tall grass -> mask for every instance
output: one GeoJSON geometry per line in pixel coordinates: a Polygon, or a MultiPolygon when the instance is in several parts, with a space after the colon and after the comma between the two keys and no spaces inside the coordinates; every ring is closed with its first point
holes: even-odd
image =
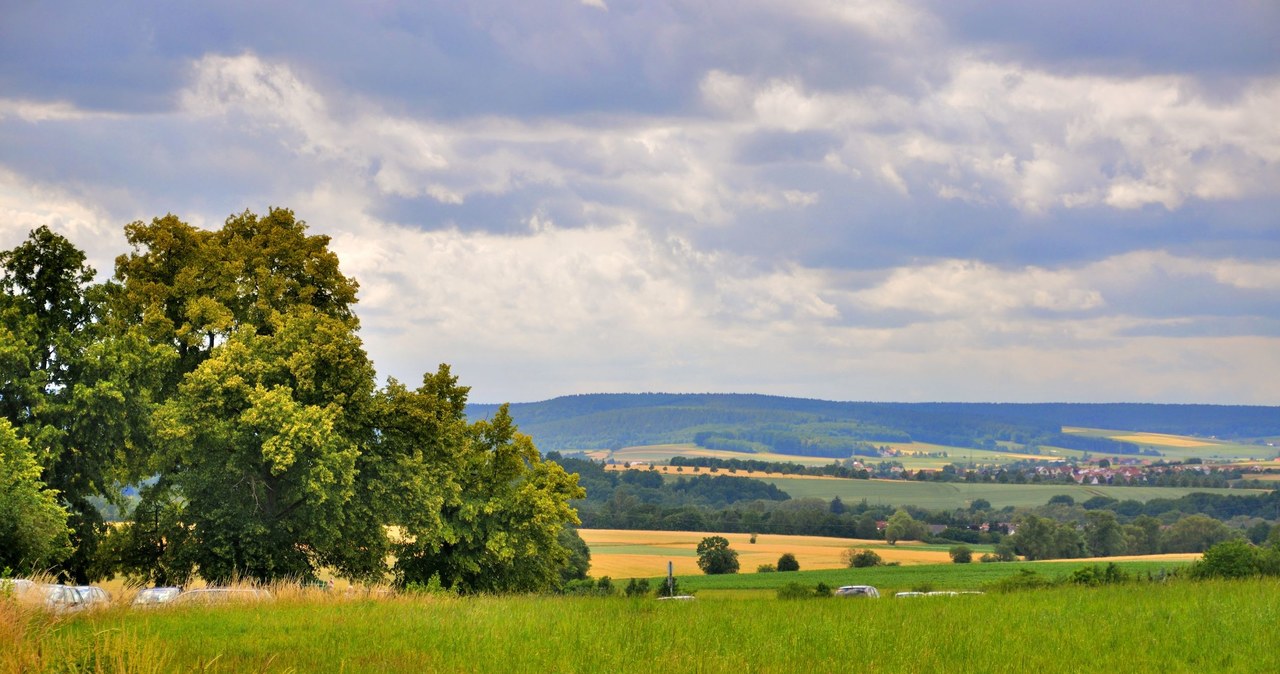
{"type": "Polygon", "coordinates": [[[134,659],[114,658],[118,652],[158,657],[165,671],[645,672],[976,671],[991,672],[1124,671],[1129,672],[1280,671],[1280,651],[1271,645],[1280,625],[1280,580],[1138,584],[1093,588],[1063,587],[1034,592],[906,599],[846,599],[661,602],[650,599],[571,597],[402,597],[379,600],[302,597],[264,604],[150,611],[116,610],[68,618],[40,635],[43,659],[26,671],[158,671],[134,659]],[[119,634],[121,641],[101,642],[103,634],[119,634]]]}

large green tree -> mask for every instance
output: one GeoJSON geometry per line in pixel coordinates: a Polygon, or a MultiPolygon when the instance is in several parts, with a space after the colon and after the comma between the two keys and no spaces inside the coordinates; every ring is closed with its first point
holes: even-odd
{"type": "Polygon", "coordinates": [[[41,470],[41,480],[56,491],[69,513],[74,552],[57,570],[83,583],[92,578],[96,548],[106,529],[92,498],[118,499],[118,488],[128,456],[145,438],[145,421],[149,413],[147,383],[156,362],[154,353],[124,338],[107,339],[99,319],[101,289],[90,285],[94,275],[83,253],[63,236],[41,226],[17,247],[0,254],[0,414],[11,422],[20,436],[26,438],[41,470]]]}

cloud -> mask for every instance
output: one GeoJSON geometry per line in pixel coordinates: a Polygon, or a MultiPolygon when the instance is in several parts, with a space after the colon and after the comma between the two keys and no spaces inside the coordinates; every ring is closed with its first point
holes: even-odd
{"type": "Polygon", "coordinates": [[[1105,27],[1092,18],[1097,5],[976,8],[984,23],[957,14],[951,3],[867,1],[477,2],[317,6],[301,13],[276,5],[220,5],[184,10],[89,7],[58,22],[39,2],[6,14],[0,52],[0,245],[12,246],[35,224],[49,223],[72,236],[103,270],[122,249],[121,224],[171,211],[206,228],[241,209],[289,205],[319,233],[330,235],[347,272],[360,279],[365,339],[381,371],[410,381],[440,360],[454,362],[482,400],[537,398],[587,390],[738,390],[871,399],[1120,399],[1274,401],[1264,372],[1276,359],[1276,212],[1280,205],[1280,78],[1270,9],[1233,2],[1207,9],[1179,1],[1145,20],[1136,9],[1109,11],[1105,27]]]}

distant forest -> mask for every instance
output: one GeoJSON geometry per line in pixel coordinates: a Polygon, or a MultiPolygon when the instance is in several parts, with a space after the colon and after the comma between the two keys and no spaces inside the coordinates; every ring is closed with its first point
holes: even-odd
{"type": "MultiPolygon", "coordinates": [[[[1280,408],[1257,406],[1184,405],[1125,403],[1078,404],[1074,403],[893,403],[843,402],[744,394],[645,394],[586,394],[510,405],[511,416],[541,450],[616,449],[629,446],[693,442],[705,447],[835,458],[869,454],[876,443],[910,441],[979,449],[995,449],[1001,441],[1027,446],[1047,445],[1110,454],[1138,454],[1140,446],[1104,438],[1062,434],[1062,426],[1128,430],[1242,440],[1280,436],[1280,408]]],[[[487,418],[497,412],[498,405],[472,404],[466,408],[470,419],[487,418]]]]}

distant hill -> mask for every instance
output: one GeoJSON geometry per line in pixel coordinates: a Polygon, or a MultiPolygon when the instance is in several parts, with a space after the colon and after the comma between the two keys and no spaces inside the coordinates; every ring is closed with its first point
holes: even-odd
{"type": "MultiPolygon", "coordinates": [[[[614,449],[629,446],[693,442],[710,447],[815,456],[846,457],[876,443],[913,441],[961,447],[994,448],[997,442],[1050,445],[1108,453],[1137,453],[1137,446],[1104,438],[1062,434],[1062,426],[1113,429],[1242,440],[1280,436],[1280,407],[1119,403],[897,403],[843,402],[746,394],[590,394],[561,397],[541,402],[511,404],[511,412],[521,431],[530,435],[541,450],[614,449]]],[[[477,403],[466,408],[469,418],[489,418],[499,406],[477,403]]]]}

